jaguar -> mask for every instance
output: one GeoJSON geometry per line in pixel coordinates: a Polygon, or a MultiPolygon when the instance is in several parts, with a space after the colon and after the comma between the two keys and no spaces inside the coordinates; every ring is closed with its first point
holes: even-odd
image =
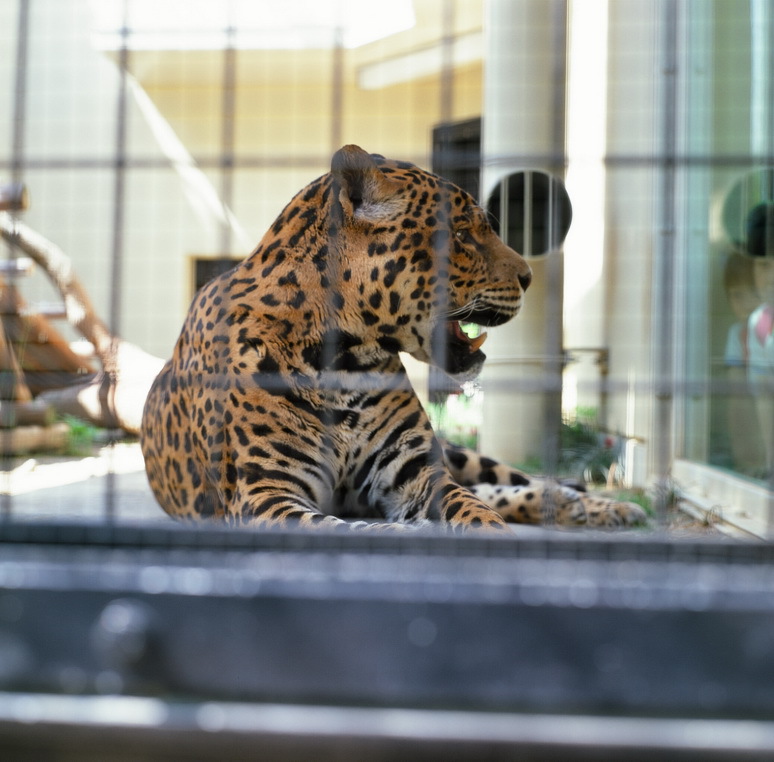
{"type": "Polygon", "coordinates": [[[257,527],[318,527],[345,531],[399,529],[436,522],[452,530],[508,530],[508,522],[616,525],[636,523],[642,518],[636,505],[604,500],[597,511],[577,489],[547,480],[538,480],[439,442],[406,373],[401,352],[440,368],[460,383],[476,378],[484,362],[485,332],[472,339],[461,329],[461,321],[487,327],[500,325],[518,315],[533,276],[526,260],[499,239],[474,197],[452,183],[409,162],[390,160],[349,144],[333,154],[330,171],[307,185],[288,203],[248,258],[204,286],[193,300],[172,355],[152,385],[144,407],[140,439],[150,486],[161,507],[174,518],[218,521],[257,527]]]}

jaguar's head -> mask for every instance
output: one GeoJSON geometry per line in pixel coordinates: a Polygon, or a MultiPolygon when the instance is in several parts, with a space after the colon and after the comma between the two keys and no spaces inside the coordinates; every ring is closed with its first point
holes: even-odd
{"type": "Polygon", "coordinates": [[[484,212],[471,195],[450,182],[409,163],[389,160],[377,155],[370,155],[356,146],[346,146],[333,155],[332,168],[334,204],[339,204],[340,227],[337,237],[349,281],[344,316],[350,330],[388,351],[405,351],[444,370],[461,382],[476,377],[486,357],[481,349],[486,333],[468,339],[460,323],[470,323],[485,327],[503,324],[518,314],[531,279],[531,268],[520,255],[503,243],[493,231],[484,212]]]}

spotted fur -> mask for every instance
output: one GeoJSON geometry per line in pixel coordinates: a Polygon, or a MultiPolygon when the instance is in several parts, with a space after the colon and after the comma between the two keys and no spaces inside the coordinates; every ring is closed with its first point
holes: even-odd
{"type": "Polygon", "coordinates": [[[153,384],[144,409],[141,440],[150,486],[163,509],[178,519],[218,519],[239,525],[374,529],[435,521],[453,528],[505,529],[505,518],[452,478],[426,415],[407,378],[399,351],[440,367],[459,380],[475,378],[486,358],[478,345],[459,331],[459,319],[487,326],[500,325],[518,314],[532,274],[525,260],[501,242],[473,198],[455,185],[411,164],[369,155],[356,146],[346,146],[333,155],[331,171],[300,191],[285,208],[248,259],[206,285],[194,299],[171,358],[153,384]]]}
{"type": "Polygon", "coordinates": [[[554,524],[568,526],[586,526],[598,528],[615,528],[639,525],[647,522],[646,513],[636,503],[611,499],[604,496],[588,493],[584,484],[573,479],[555,480],[532,476],[466,448],[444,443],[445,458],[451,473],[456,482],[467,487],[484,502],[495,510],[508,522],[523,524],[554,524]]]}

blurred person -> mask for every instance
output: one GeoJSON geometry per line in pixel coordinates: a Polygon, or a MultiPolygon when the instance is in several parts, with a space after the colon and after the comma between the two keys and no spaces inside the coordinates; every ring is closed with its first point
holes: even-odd
{"type": "Polygon", "coordinates": [[[726,295],[736,320],[728,329],[724,355],[724,362],[727,377],[730,383],[730,390],[727,402],[727,420],[733,465],[735,469],[744,473],[758,475],[765,469],[766,459],[759,429],[755,399],[751,394],[748,382],[749,348],[749,319],[760,303],[755,281],[753,258],[743,253],[731,252],[726,261],[723,274],[723,283],[726,295]]]}
{"type": "Polygon", "coordinates": [[[766,467],[770,476],[774,470],[774,235],[774,202],[765,202],[754,207],[748,216],[746,228],[747,233],[746,252],[752,256],[754,280],[760,303],[748,318],[747,344],[748,352],[748,377],[755,399],[766,455],[766,467]]]}

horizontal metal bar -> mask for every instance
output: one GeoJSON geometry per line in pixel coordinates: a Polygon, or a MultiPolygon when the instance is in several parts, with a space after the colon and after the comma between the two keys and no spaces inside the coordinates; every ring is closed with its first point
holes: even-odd
{"type": "Polygon", "coordinates": [[[158,698],[111,696],[65,696],[0,693],[0,751],[21,744],[30,752],[47,748],[56,738],[61,747],[74,748],[68,736],[76,732],[80,760],[112,758],[116,748],[144,749],[143,760],[167,759],[166,749],[173,746],[182,754],[195,750],[197,759],[220,759],[227,748],[229,759],[253,759],[258,748],[266,759],[297,759],[308,750],[317,759],[397,758],[466,760],[504,754],[528,754],[530,759],[588,759],[590,754],[624,761],[665,754],[675,760],[743,760],[774,751],[774,723],[742,720],[716,720],[604,717],[587,715],[517,714],[338,706],[165,701],[158,698]],[[93,753],[83,758],[86,747],[93,753]]]}
{"type": "Polygon", "coordinates": [[[34,267],[34,263],[32,259],[27,257],[16,257],[16,258],[0,260],[0,275],[9,275],[14,276],[27,275],[31,273],[34,267]]]}
{"type": "MultiPolygon", "coordinates": [[[[678,167],[729,167],[752,168],[774,164],[774,155],[731,154],[719,155],[680,155],[676,156],[653,154],[611,154],[601,159],[608,169],[625,168],[650,168],[663,166],[678,167]]],[[[242,154],[236,152],[227,162],[228,168],[239,169],[290,168],[327,166],[330,161],[329,154],[260,155],[242,154]]],[[[27,170],[102,169],[115,169],[117,165],[116,157],[55,156],[25,157],[22,167],[27,170]]],[[[565,164],[568,158],[563,154],[511,154],[503,156],[486,157],[487,166],[518,166],[522,168],[542,168],[565,164]]],[[[122,169],[154,169],[170,167],[170,160],[155,156],[129,156],[119,162],[122,169]]],[[[205,169],[217,169],[225,167],[222,155],[193,157],[195,165],[205,169]]],[[[0,171],[8,171],[19,164],[9,159],[0,159],[0,171]]],[[[425,160],[423,156],[401,157],[419,164],[425,160]]]]}

